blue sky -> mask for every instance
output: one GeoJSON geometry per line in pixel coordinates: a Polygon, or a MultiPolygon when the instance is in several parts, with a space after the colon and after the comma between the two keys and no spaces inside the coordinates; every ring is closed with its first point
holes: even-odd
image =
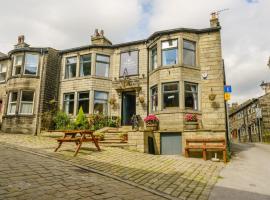
{"type": "Polygon", "coordinates": [[[229,84],[233,86],[232,100],[241,102],[249,98],[262,95],[262,91],[259,86],[262,80],[266,80],[270,81],[270,71],[267,67],[267,62],[270,55],[270,29],[269,24],[270,14],[269,10],[270,4],[270,0],[224,0],[220,1],[214,0],[188,0],[115,0],[111,1],[105,0],[56,0],[49,0],[45,1],[37,0],[26,0],[22,1],[12,0],[0,0],[0,17],[1,21],[0,26],[0,51],[6,53],[12,49],[17,40],[18,35],[24,34],[27,42],[33,46],[49,46],[59,49],[69,48],[84,45],[90,44],[90,37],[96,28],[104,29],[106,36],[114,43],[124,42],[146,38],[155,31],[173,28],[185,27],[190,28],[204,28],[209,27],[209,20],[211,12],[228,8],[230,10],[220,13],[220,21],[222,28],[222,49],[223,55],[226,65],[227,79],[229,84]]]}

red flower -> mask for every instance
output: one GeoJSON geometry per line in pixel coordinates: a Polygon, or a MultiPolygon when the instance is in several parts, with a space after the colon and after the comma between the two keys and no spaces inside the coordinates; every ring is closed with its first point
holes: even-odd
{"type": "Polygon", "coordinates": [[[185,121],[190,122],[196,122],[198,119],[196,114],[186,114],[185,117],[185,121]]]}
{"type": "Polygon", "coordinates": [[[144,121],[148,124],[151,124],[156,123],[160,120],[154,115],[148,115],[145,119],[144,117],[144,121]]]}

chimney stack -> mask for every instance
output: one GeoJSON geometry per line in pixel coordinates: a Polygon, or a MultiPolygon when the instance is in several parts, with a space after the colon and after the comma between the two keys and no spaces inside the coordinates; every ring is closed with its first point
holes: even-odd
{"type": "Polygon", "coordinates": [[[29,45],[24,42],[25,38],[25,36],[24,35],[20,35],[19,37],[18,35],[18,42],[15,46],[14,45],[15,49],[23,48],[31,46],[29,45]]]}
{"type": "Polygon", "coordinates": [[[266,95],[267,94],[270,93],[270,82],[265,82],[263,80],[260,86],[264,91],[266,95]]]}
{"type": "Polygon", "coordinates": [[[113,43],[104,36],[104,32],[102,29],[99,33],[98,29],[95,29],[94,35],[92,36],[91,37],[91,41],[92,45],[113,45],[111,44],[113,43]]]}
{"type": "Polygon", "coordinates": [[[212,14],[211,12],[210,26],[211,28],[215,27],[219,27],[220,25],[218,17],[218,12],[213,12],[212,14]]]}

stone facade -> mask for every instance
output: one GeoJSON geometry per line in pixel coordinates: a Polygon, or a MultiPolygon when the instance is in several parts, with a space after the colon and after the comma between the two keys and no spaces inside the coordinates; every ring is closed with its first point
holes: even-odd
{"type": "MultiPolygon", "coordinates": [[[[50,48],[32,48],[28,45],[18,44],[15,49],[9,53],[9,68],[11,68],[13,58],[16,54],[28,51],[34,51],[40,55],[40,59],[37,76],[33,77],[24,76],[14,77],[8,74],[6,85],[6,94],[15,89],[31,89],[35,91],[35,98],[33,116],[7,115],[7,108],[5,108],[2,130],[13,132],[25,132],[38,133],[41,127],[41,118],[40,114],[49,109],[48,102],[53,99],[57,101],[59,108],[69,113],[72,118],[78,113],[78,109],[82,107],[87,115],[98,113],[110,116],[119,116],[122,120],[122,125],[130,125],[130,118],[133,113],[143,119],[150,114],[155,114],[159,119],[159,131],[155,135],[158,153],[160,153],[160,133],[179,133],[182,138],[179,145],[184,149],[185,143],[184,138],[199,135],[225,137],[225,114],[223,85],[224,87],[224,72],[221,48],[220,27],[216,16],[212,16],[210,28],[200,29],[191,29],[181,28],[156,32],[147,38],[142,40],[118,44],[113,44],[104,36],[104,32],[96,30],[91,39],[91,45],[58,51],[50,48]],[[191,132],[185,128],[185,115],[190,113],[198,116],[199,127],[191,132]]],[[[144,130],[144,123],[141,119],[140,130],[144,130]]],[[[24,42],[24,38],[19,39],[24,42]]]]}

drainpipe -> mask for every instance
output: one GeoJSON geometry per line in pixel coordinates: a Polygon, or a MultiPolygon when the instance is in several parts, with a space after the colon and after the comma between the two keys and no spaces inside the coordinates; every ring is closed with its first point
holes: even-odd
{"type": "Polygon", "coordinates": [[[149,48],[147,45],[147,117],[149,114],[149,48]]]}

